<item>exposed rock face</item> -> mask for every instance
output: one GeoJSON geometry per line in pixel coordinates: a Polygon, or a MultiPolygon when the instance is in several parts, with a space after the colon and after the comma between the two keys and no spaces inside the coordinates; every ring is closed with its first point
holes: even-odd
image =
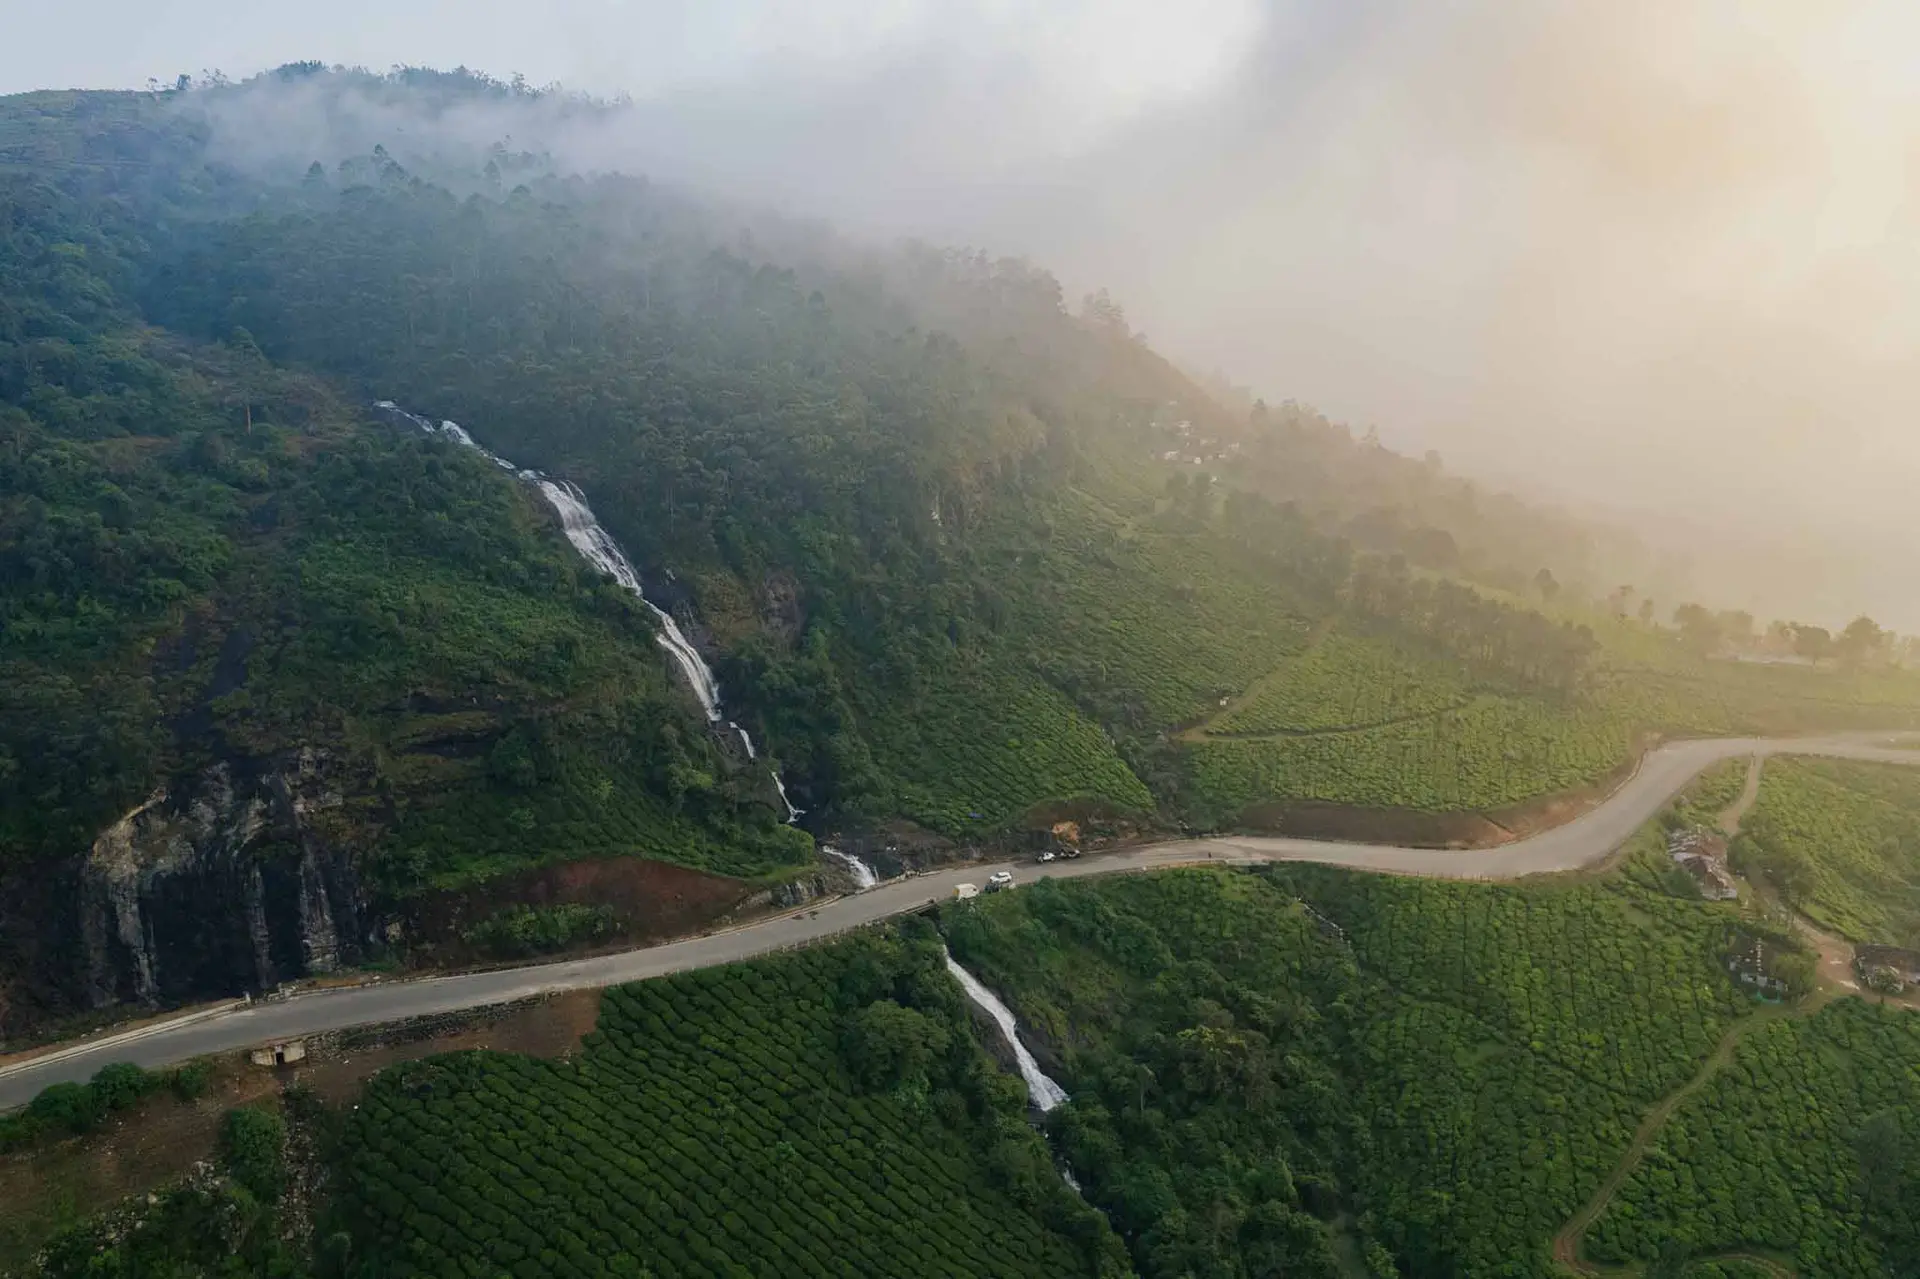
{"type": "Polygon", "coordinates": [[[762,583],[759,594],[759,612],[763,625],[786,646],[794,645],[805,628],[806,616],[798,580],[790,571],[780,570],[767,576],[762,583]]]}
{"type": "Polygon", "coordinates": [[[827,894],[831,891],[823,875],[809,875],[776,886],[742,899],[735,911],[746,912],[770,908],[793,909],[827,894]]]}
{"type": "Polygon", "coordinates": [[[295,977],[328,972],[359,957],[369,919],[348,851],[315,829],[314,816],[342,805],[341,791],[320,752],[303,751],[273,760],[220,763],[155,794],[100,834],[78,868],[78,930],[85,975],[85,999],[96,1007],[128,1001],[149,1005],[273,986],[295,977]]]}

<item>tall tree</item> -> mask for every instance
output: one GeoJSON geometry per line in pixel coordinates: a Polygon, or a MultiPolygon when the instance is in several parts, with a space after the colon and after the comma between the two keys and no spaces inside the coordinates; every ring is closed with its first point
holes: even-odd
{"type": "Polygon", "coordinates": [[[1838,637],[1834,646],[1835,653],[1841,660],[1854,664],[1864,663],[1879,655],[1885,647],[1888,636],[1881,626],[1868,616],[1862,615],[1853,620],[1838,637]]]}
{"type": "Polygon", "coordinates": [[[1826,628],[1804,624],[1793,624],[1792,629],[1794,653],[1817,664],[1832,655],[1834,644],[1833,636],[1826,628]]]}

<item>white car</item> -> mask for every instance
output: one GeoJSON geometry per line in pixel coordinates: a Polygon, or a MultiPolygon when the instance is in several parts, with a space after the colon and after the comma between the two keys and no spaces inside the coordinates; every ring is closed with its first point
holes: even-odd
{"type": "Polygon", "coordinates": [[[1052,862],[1056,859],[1056,855],[1054,851],[1048,849],[1039,852],[1036,859],[1039,863],[1044,864],[1052,862]]]}
{"type": "Polygon", "coordinates": [[[988,879],[988,891],[996,891],[1010,888],[1014,882],[1012,872],[1003,870],[992,873],[988,879]]]}

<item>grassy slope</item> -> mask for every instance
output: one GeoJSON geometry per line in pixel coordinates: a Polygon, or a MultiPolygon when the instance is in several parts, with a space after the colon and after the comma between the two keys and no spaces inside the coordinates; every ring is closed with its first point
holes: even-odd
{"type": "Polygon", "coordinates": [[[1790,760],[1772,761],[1763,775],[1758,802],[1734,851],[1737,866],[1773,881],[1817,925],[1854,941],[1911,946],[1920,945],[1920,779],[1903,767],[1790,760]]]}

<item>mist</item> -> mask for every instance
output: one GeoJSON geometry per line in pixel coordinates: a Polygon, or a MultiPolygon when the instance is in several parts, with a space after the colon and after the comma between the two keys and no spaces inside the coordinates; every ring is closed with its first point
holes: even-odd
{"type": "MultiPolygon", "coordinates": [[[[1920,460],[1914,364],[1920,334],[1920,245],[1914,162],[1920,142],[1920,12],[1879,0],[1495,3],[1206,0],[1188,5],[837,4],[367,6],[352,0],[302,17],[191,20],[123,31],[91,14],[83,48],[51,31],[68,82],[112,87],[210,64],[237,76],[294,58],[374,65],[465,63],[630,99],[620,111],[561,110],[421,122],[383,118],[377,104],[323,120],[291,96],[225,124],[236,151],[300,133],[515,138],[583,169],[624,168],[882,238],[904,234],[1030,257],[1060,275],[1070,296],[1106,286],[1153,344],[1199,372],[1218,370],[1271,400],[1300,399],[1408,451],[1440,450],[1452,469],[1633,528],[1691,561],[1689,587],[1714,604],[1832,623],[1862,611],[1920,630],[1920,578],[1904,551],[1920,460]]],[[[0,61],[0,85],[42,84],[45,68],[0,61]]]]}

